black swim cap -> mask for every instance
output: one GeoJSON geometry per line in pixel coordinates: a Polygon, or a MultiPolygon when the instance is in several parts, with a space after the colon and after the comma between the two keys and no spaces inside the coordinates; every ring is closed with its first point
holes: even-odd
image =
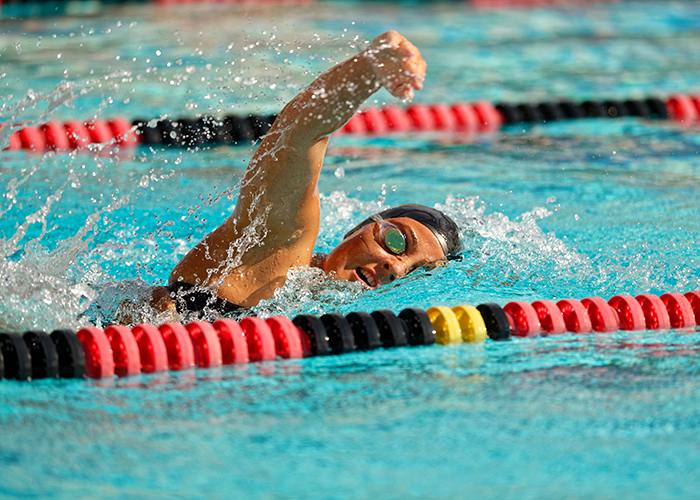
{"type": "Polygon", "coordinates": [[[447,258],[456,254],[461,250],[461,244],[458,226],[453,220],[440,211],[423,205],[413,204],[405,204],[387,209],[371,216],[363,221],[348,232],[345,236],[346,238],[363,227],[376,221],[385,219],[403,217],[412,219],[427,227],[436,237],[440,244],[444,254],[447,258]]]}

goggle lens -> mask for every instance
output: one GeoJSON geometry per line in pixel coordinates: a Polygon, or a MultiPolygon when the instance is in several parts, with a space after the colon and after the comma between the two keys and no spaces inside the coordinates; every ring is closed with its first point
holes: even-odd
{"type": "Polygon", "coordinates": [[[400,229],[395,226],[390,226],[385,224],[383,234],[385,245],[391,252],[397,255],[404,253],[406,246],[405,238],[400,229]]]}

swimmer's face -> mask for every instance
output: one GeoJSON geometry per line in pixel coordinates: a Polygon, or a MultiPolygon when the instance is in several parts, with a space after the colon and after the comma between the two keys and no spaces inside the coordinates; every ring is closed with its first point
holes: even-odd
{"type": "Polygon", "coordinates": [[[326,256],[321,267],[326,272],[334,272],[341,279],[353,282],[357,281],[372,289],[391,282],[415,269],[445,257],[439,242],[435,236],[427,227],[412,219],[400,217],[376,222],[365,226],[348,237],[326,256]]]}

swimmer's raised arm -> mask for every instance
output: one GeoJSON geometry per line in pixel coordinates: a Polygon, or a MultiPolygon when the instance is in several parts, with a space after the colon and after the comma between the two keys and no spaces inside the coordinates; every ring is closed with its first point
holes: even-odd
{"type": "Polygon", "coordinates": [[[268,217],[267,231],[273,231],[282,239],[277,243],[286,245],[297,229],[313,229],[313,235],[309,240],[312,246],[317,237],[318,223],[306,218],[318,213],[318,198],[315,194],[316,186],[330,135],[341,127],[352,117],[363,102],[383,86],[400,99],[413,98],[413,89],[421,89],[425,71],[425,63],[416,47],[395,31],[378,36],[368,49],[327,71],[304,90],[285,107],[253,158],[242,187],[234,215],[238,225],[248,225],[247,214],[253,198],[263,189],[275,217],[268,217]],[[297,214],[302,216],[301,226],[293,229],[288,225],[297,226],[297,214]],[[285,204],[275,204],[276,200],[285,204]]]}
{"type": "Polygon", "coordinates": [[[186,255],[171,273],[170,282],[181,280],[196,285],[216,285],[219,297],[242,306],[251,306],[272,295],[275,289],[283,284],[290,266],[309,265],[319,229],[320,209],[317,184],[330,135],[344,125],[354,114],[362,103],[382,86],[395,96],[402,99],[412,99],[414,91],[422,88],[426,65],[417,48],[398,32],[392,31],[382,34],[365,50],[325,72],[291,101],[282,111],[257,150],[245,174],[234,213],[225,223],[209,235],[186,255]],[[222,264],[231,254],[231,245],[245,235],[261,238],[263,243],[250,246],[233,268],[222,264]]]}

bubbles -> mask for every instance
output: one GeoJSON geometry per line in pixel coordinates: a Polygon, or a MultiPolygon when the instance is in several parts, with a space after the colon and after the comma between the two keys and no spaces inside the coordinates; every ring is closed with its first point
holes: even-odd
{"type": "Polygon", "coordinates": [[[0,282],[0,291],[3,297],[3,313],[0,317],[0,328],[4,331],[24,331],[37,329],[47,331],[59,328],[75,328],[88,325],[77,318],[97,295],[90,288],[45,273],[34,266],[10,261],[0,258],[0,275],[4,277],[0,282]]]}
{"type": "Polygon", "coordinates": [[[334,174],[337,179],[343,179],[345,176],[345,170],[343,167],[339,167],[335,169],[334,174]]]}
{"type": "Polygon", "coordinates": [[[344,304],[356,300],[364,290],[362,285],[339,280],[326,274],[318,268],[308,267],[298,267],[288,270],[285,285],[277,289],[271,299],[263,301],[251,310],[258,316],[265,317],[280,315],[293,317],[301,313],[315,314],[320,315],[336,311],[344,304]]]}

